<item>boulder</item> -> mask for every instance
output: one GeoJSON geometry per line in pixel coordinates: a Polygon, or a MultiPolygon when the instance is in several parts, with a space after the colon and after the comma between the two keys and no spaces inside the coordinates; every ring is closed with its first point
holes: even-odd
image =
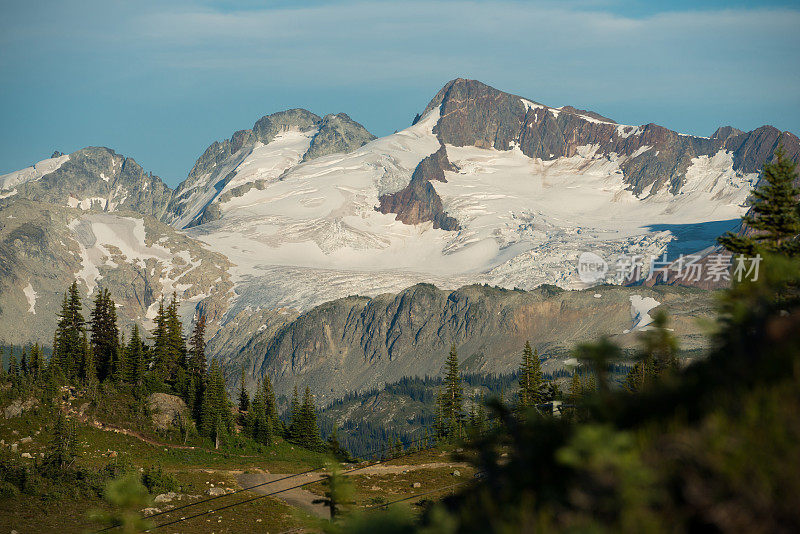
{"type": "Polygon", "coordinates": [[[220,496],[226,494],[226,492],[224,488],[214,487],[212,487],[205,491],[206,495],[213,496],[213,497],[220,496]]]}
{"type": "Polygon", "coordinates": [[[160,494],[155,497],[154,500],[155,503],[166,503],[170,502],[178,497],[178,494],[174,492],[167,492],[169,493],[160,494]]]}
{"type": "Polygon", "coordinates": [[[173,426],[179,426],[181,421],[187,423],[191,420],[188,409],[185,402],[180,397],[163,393],[153,393],[148,398],[148,406],[152,414],[153,422],[159,429],[167,429],[173,426]]]}
{"type": "Polygon", "coordinates": [[[20,399],[15,400],[8,406],[4,408],[3,412],[5,419],[16,417],[38,405],[38,400],[34,398],[23,401],[20,399]]]}

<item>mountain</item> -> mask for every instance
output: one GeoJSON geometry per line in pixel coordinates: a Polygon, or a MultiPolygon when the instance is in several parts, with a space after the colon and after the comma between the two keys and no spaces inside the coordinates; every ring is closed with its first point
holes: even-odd
{"type": "MultiPolygon", "coordinates": [[[[659,256],[693,252],[711,246],[718,235],[737,227],[763,159],[773,152],[780,138],[791,158],[800,160],[797,136],[766,126],[747,133],[725,126],[708,138],[680,134],[654,124],[632,126],[619,124],[599,114],[570,107],[553,108],[470,80],[456,79],[443,86],[411,127],[346,152],[309,159],[302,157],[314,136],[315,118],[297,119],[288,134],[252,151],[250,166],[232,160],[213,174],[224,182],[202,191],[190,180],[178,190],[193,190],[206,214],[198,207],[177,222],[192,236],[231,259],[237,294],[229,314],[232,319],[244,309],[290,307],[302,310],[352,294],[372,296],[426,282],[448,290],[475,283],[531,289],[545,282],[563,287],[584,287],[576,272],[577,257],[584,251],[594,251],[608,262],[612,270],[623,255],[659,256]],[[256,167],[263,178],[252,179],[256,167]]],[[[204,168],[205,154],[195,168],[204,168]]]]}
{"type": "MultiPolygon", "coordinates": [[[[353,296],[325,303],[302,314],[271,315],[260,331],[241,338],[247,340],[237,353],[227,353],[225,364],[231,389],[237,387],[244,366],[249,386],[265,374],[271,377],[277,393],[289,396],[295,385],[311,387],[322,405],[348,393],[374,387],[409,376],[438,376],[451,343],[457,345],[463,372],[486,373],[511,372],[519,366],[520,352],[526,341],[551,359],[544,369],[550,372],[562,368],[575,344],[607,334],[623,346],[635,345],[637,332],[649,324],[651,310],[662,306],[669,311],[674,329],[684,350],[703,349],[702,330],[696,319],[713,317],[714,294],[697,289],[663,286],[652,288],[631,288],[608,286],[579,291],[566,291],[553,286],[544,286],[529,292],[474,285],[451,291],[442,290],[428,284],[418,284],[396,294],[385,294],[370,298],[353,296]]],[[[228,337],[228,346],[242,345],[235,337],[228,337]]]]}
{"type": "MultiPolygon", "coordinates": [[[[437,372],[442,351],[455,340],[475,371],[500,371],[515,365],[519,344],[529,338],[545,351],[563,351],[578,337],[564,332],[602,333],[602,323],[621,333],[630,321],[631,297],[663,289],[621,288],[613,299],[554,290],[586,288],[575,270],[581,252],[592,251],[609,263],[609,282],[624,256],[672,257],[709,248],[723,231],[737,228],[761,165],[781,142],[792,161],[800,161],[798,137],[766,125],[747,133],[726,125],[707,138],[681,134],[655,124],[623,125],[597,113],[566,106],[555,108],[466,79],[447,82],[410,127],[378,139],[344,113],[321,116],[300,108],[262,116],[251,128],[209,145],[175,191],[131,159],[99,146],[61,154],[0,178],[0,319],[4,341],[49,341],[63,288],[76,277],[89,301],[99,286],[109,287],[125,321],[148,324],[160,297],[176,293],[187,323],[199,311],[209,316],[210,353],[224,358],[229,369],[248,368],[250,380],[269,372],[283,392],[297,379],[323,389],[328,398],[402,376],[437,372]],[[481,286],[526,290],[492,293],[481,286]],[[11,328],[19,317],[26,317],[26,328],[11,328]]],[[[693,297],[680,310],[687,315],[702,313],[706,305],[693,297]]],[[[679,287],[663,291],[683,296],[679,287]]]]}
{"type": "Polygon", "coordinates": [[[243,195],[251,189],[263,189],[269,182],[280,178],[283,172],[301,162],[334,153],[347,153],[376,138],[362,126],[343,113],[328,115],[322,118],[304,109],[293,109],[264,116],[255,123],[252,129],[236,131],[230,139],[211,144],[197,161],[185,181],[180,184],[170,207],[168,222],[179,228],[190,227],[217,219],[226,202],[243,195]]]}
{"type": "Polygon", "coordinates": [[[175,292],[182,301],[181,312],[188,324],[198,307],[207,313],[212,332],[224,313],[232,286],[228,272],[230,265],[226,258],[203,247],[198,243],[152,217],[131,211],[117,210],[113,212],[76,208],[18,198],[0,200],[0,338],[3,342],[19,344],[33,342],[50,345],[65,288],[76,279],[84,296],[85,316],[99,287],[109,289],[117,307],[117,313],[125,330],[134,322],[149,328],[157,310],[159,299],[175,292]]]}
{"type": "Polygon", "coordinates": [[[78,208],[82,210],[97,209],[105,211],[131,211],[159,219],[164,216],[172,196],[172,190],[162,182],[160,178],[144,171],[133,159],[118,154],[112,150],[104,147],[87,147],[67,155],[55,153],[52,158],[40,162],[31,167],[5,175],[0,177],[0,198],[25,199],[78,208]]]}

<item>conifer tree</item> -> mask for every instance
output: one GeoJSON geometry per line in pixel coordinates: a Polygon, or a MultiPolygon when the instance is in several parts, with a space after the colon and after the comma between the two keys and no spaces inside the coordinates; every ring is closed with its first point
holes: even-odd
{"type": "Polygon", "coordinates": [[[307,386],[305,390],[299,413],[299,427],[298,431],[299,437],[299,444],[308,448],[317,448],[321,444],[321,440],[317,423],[316,410],[309,386],[307,386]]]}
{"type": "Polygon", "coordinates": [[[62,373],[69,378],[74,377],[78,370],[82,356],[81,342],[85,327],[85,321],[81,313],[82,306],[77,282],[73,282],[65,295],[57,329],[55,336],[56,340],[54,354],[52,362],[55,366],[53,370],[58,374],[62,373]]]}
{"type": "Polygon", "coordinates": [[[301,406],[299,399],[297,386],[295,384],[290,407],[290,423],[288,431],[288,440],[298,443],[301,437],[300,432],[301,406]]]}
{"type": "Polygon", "coordinates": [[[258,384],[247,418],[250,434],[253,439],[260,443],[267,445],[271,444],[272,440],[272,426],[267,414],[266,403],[262,384],[258,384]]]}
{"type": "Polygon", "coordinates": [[[569,397],[573,403],[579,401],[583,395],[583,384],[579,374],[578,369],[574,369],[570,382],[569,397]]]}
{"type": "MultiPolygon", "coordinates": [[[[249,395],[246,388],[246,378],[244,366],[242,369],[240,385],[240,389],[238,401],[238,407],[239,411],[244,412],[248,411],[250,408],[250,400],[249,395]]],[[[266,410],[264,406],[264,411],[266,414],[266,410]]]]}
{"type": "Polygon", "coordinates": [[[85,331],[82,340],[82,348],[83,356],[81,362],[79,374],[85,384],[90,385],[96,384],[98,380],[97,375],[97,369],[92,346],[88,339],[86,332],[85,331]]]}
{"type": "Polygon", "coordinates": [[[101,289],[95,299],[90,322],[92,351],[95,359],[98,379],[102,381],[113,378],[119,371],[119,331],[116,321],[116,307],[107,289],[101,289]]]}
{"type": "Polygon", "coordinates": [[[277,404],[276,397],[269,376],[265,375],[262,383],[265,406],[266,416],[270,423],[270,427],[274,433],[279,433],[281,429],[282,424],[278,415],[277,404]]]}
{"type": "Polygon", "coordinates": [[[771,162],[763,165],[761,179],[757,188],[751,193],[755,200],[750,210],[742,219],[743,223],[753,230],[752,235],[740,235],[729,232],[719,238],[720,244],[733,253],[752,257],[762,251],[794,257],[800,256],[800,208],[798,204],[800,189],[794,186],[797,176],[794,162],[786,158],[781,144],[777,149],[771,162]]]}
{"type": "Polygon", "coordinates": [[[12,346],[10,351],[9,362],[8,373],[10,377],[15,378],[19,376],[19,367],[18,362],[12,346]]]}
{"type": "Polygon", "coordinates": [[[71,464],[76,456],[77,444],[76,431],[73,423],[67,421],[62,412],[59,411],[54,426],[53,436],[48,448],[48,452],[44,463],[60,468],[64,468],[71,464]]]}
{"type": "Polygon", "coordinates": [[[205,435],[214,439],[218,448],[222,437],[230,430],[230,402],[225,390],[224,377],[219,362],[216,358],[212,360],[204,390],[201,419],[202,430],[205,435]]]}
{"type": "Polygon", "coordinates": [[[205,338],[206,320],[205,315],[200,314],[196,322],[191,337],[189,345],[190,365],[191,372],[197,376],[203,376],[206,371],[205,348],[205,338]]]}
{"type": "Polygon", "coordinates": [[[183,335],[181,322],[178,313],[178,301],[176,293],[173,293],[171,301],[167,309],[167,320],[166,324],[167,334],[168,357],[171,376],[174,380],[178,368],[187,369],[187,356],[186,341],[183,335]]]}
{"type": "Polygon", "coordinates": [[[534,407],[544,401],[543,382],[538,350],[534,352],[531,348],[530,343],[526,342],[523,352],[522,360],[519,371],[519,381],[518,410],[520,414],[524,414],[529,408],[534,407]]]}
{"type": "Polygon", "coordinates": [[[153,333],[153,346],[152,350],[153,366],[154,373],[157,379],[162,380],[166,379],[168,368],[168,349],[167,320],[163,295],[159,301],[159,305],[155,320],[155,329],[153,333]]]}
{"type": "Polygon", "coordinates": [[[28,359],[26,349],[23,345],[20,361],[20,369],[21,375],[27,377],[30,371],[28,363],[28,359]]]}
{"type": "Polygon", "coordinates": [[[6,367],[4,361],[4,351],[2,345],[0,345],[0,383],[4,383],[7,378],[7,374],[6,367]]]}
{"type": "Polygon", "coordinates": [[[31,349],[29,365],[30,374],[34,380],[41,380],[44,366],[43,356],[41,349],[37,341],[31,349]]]}
{"type": "Polygon", "coordinates": [[[652,383],[677,369],[677,359],[678,345],[677,340],[668,327],[668,317],[664,311],[660,310],[655,314],[650,328],[640,334],[640,341],[642,345],[637,361],[626,377],[625,386],[629,392],[638,392],[647,389],[652,383]]]}
{"type": "Polygon", "coordinates": [[[440,408],[439,412],[441,420],[437,425],[441,437],[455,438],[460,436],[463,424],[463,393],[457,351],[453,343],[445,364],[444,388],[439,397],[440,408]]]}
{"type": "Polygon", "coordinates": [[[133,324],[130,340],[125,350],[124,369],[124,381],[134,385],[138,385],[142,382],[144,373],[145,357],[143,349],[143,344],[137,324],[133,324]]]}

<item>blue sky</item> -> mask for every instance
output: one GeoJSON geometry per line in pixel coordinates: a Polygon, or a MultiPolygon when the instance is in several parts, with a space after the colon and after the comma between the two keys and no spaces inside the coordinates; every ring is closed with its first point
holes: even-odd
{"type": "Polygon", "coordinates": [[[658,123],[685,133],[709,135],[723,123],[749,130],[765,123],[800,134],[800,2],[695,1],[653,2],[613,0],[468,2],[449,0],[390,2],[217,1],[129,2],[114,0],[70,2],[44,0],[25,2],[0,0],[0,174],[27,166],[59,150],[67,153],[88,145],[105,145],[133,158],[173,186],[182,180],[206,146],[254,123],[261,115],[292,107],[304,107],[318,114],[344,111],[379,136],[404,128],[447,80],[466,76],[553,106],[570,105],[599,112],[624,124],[658,123]]]}

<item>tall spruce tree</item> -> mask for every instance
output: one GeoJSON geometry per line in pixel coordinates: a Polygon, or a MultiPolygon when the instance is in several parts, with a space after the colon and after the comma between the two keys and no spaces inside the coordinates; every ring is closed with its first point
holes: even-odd
{"type": "Polygon", "coordinates": [[[210,366],[203,397],[201,420],[201,429],[205,435],[215,440],[216,447],[220,445],[221,439],[230,431],[231,417],[231,406],[225,389],[224,376],[218,360],[214,358],[210,366]]]}
{"type": "Polygon", "coordinates": [[[781,144],[777,149],[771,162],[763,165],[762,174],[758,186],[752,193],[755,200],[750,210],[742,219],[743,223],[753,231],[747,235],[740,235],[729,232],[719,238],[719,243],[733,253],[751,257],[760,252],[768,252],[795,257],[800,256],[800,207],[798,203],[800,189],[794,186],[797,176],[795,163],[786,158],[781,144]]]}
{"type": "Polygon", "coordinates": [[[102,381],[119,376],[120,366],[120,351],[119,330],[117,325],[116,306],[106,288],[98,291],[91,314],[91,343],[97,370],[98,379],[102,381]]]}
{"type": "Polygon", "coordinates": [[[293,394],[290,406],[290,422],[288,430],[288,439],[293,442],[299,443],[301,436],[300,432],[301,406],[297,386],[294,386],[293,394]]]}
{"type": "Polygon", "coordinates": [[[281,429],[282,424],[278,415],[278,410],[276,398],[269,376],[265,375],[262,382],[263,392],[265,405],[266,415],[270,423],[273,433],[279,433],[281,429]]]}
{"type": "Polygon", "coordinates": [[[314,449],[319,447],[321,443],[319,429],[317,423],[316,410],[309,386],[307,386],[304,392],[303,399],[299,413],[298,443],[307,448],[314,449]]]}
{"type": "Polygon", "coordinates": [[[58,356],[56,360],[57,365],[56,369],[69,378],[76,377],[82,356],[81,342],[85,328],[85,321],[82,313],[82,304],[76,280],[69,288],[65,297],[56,337],[58,341],[58,356]]]}
{"type": "Polygon", "coordinates": [[[438,399],[440,405],[439,414],[441,419],[437,426],[442,438],[453,438],[460,437],[463,426],[464,415],[463,404],[463,390],[459,368],[458,356],[455,344],[453,344],[445,364],[445,373],[443,390],[438,399]]]}
{"type": "Polygon", "coordinates": [[[12,345],[9,356],[8,373],[10,377],[15,378],[19,376],[19,365],[12,345]]]}
{"type": "Polygon", "coordinates": [[[240,388],[238,400],[238,407],[239,411],[244,412],[248,411],[250,408],[250,400],[248,392],[246,388],[246,376],[244,366],[242,369],[240,384],[240,388]]]}
{"type": "Polygon", "coordinates": [[[165,380],[168,375],[168,349],[167,318],[163,295],[159,302],[158,310],[155,319],[155,329],[153,333],[153,345],[152,349],[153,369],[154,374],[158,380],[165,380]]]}
{"type": "Polygon", "coordinates": [[[21,354],[20,363],[20,369],[21,375],[27,377],[30,371],[28,363],[28,360],[26,348],[23,346],[21,354]]]}
{"type": "Polygon", "coordinates": [[[191,372],[198,376],[203,376],[206,371],[205,346],[205,338],[206,320],[205,315],[200,314],[195,323],[189,344],[190,368],[191,372]]]}
{"type": "Polygon", "coordinates": [[[253,439],[258,442],[267,445],[271,444],[272,440],[272,426],[267,414],[266,400],[264,393],[263,385],[259,383],[252,401],[247,417],[247,425],[250,434],[253,439]]]}
{"type": "Polygon", "coordinates": [[[532,351],[530,343],[526,342],[523,352],[522,360],[519,371],[519,382],[518,409],[520,414],[524,414],[531,408],[536,406],[544,401],[544,387],[538,351],[532,351]]]}
{"type": "Polygon", "coordinates": [[[136,385],[141,384],[144,377],[145,366],[145,355],[143,349],[143,344],[138,326],[134,323],[131,333],[130,339],[125,350],[125,358],[124,381],[131,384],[136,385]]]}
{"type": "Polygon", "coordinates": [[[41,379],[44,367],[44,362],[42,352],[38,342],[32,345],[29,362],[29,371],[32,378],[37,381],[41,379]]]}

